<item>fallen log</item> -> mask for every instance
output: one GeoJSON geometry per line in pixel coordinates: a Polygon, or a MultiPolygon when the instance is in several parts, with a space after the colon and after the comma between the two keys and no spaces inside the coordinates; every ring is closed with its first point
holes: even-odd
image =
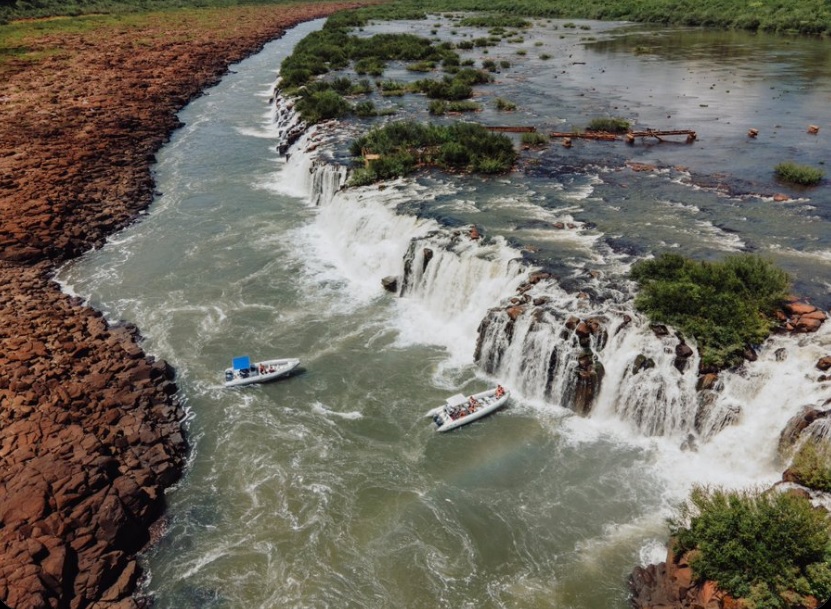
{"type": "Polygon", "coordinates": [[[586,131],[584,132],[554,132],[550,133],[550,137],[555,138],[577,138],[598,140],[607,141],[612,141],[617,139],[617,137],[614,133],[598,131],[586,131]]]}
{"type": "Polygon", "coordinates": [[[498,132],[524,133],[531,132],[536,132],[536,128],[532,126],[485,126],[489,131],[498,132]]]}
{"type": "Polygon", "coordinates": [[[627,143],[633,144],[636,137],[652,137],[656,138],[659,142],[663,141],[662,137],[674,135],[685,135],[687,143],[694,142],[697,136],[695,131],[689,130],[646,130],[642,131],[631,131],[627,133],[627,143]]]}

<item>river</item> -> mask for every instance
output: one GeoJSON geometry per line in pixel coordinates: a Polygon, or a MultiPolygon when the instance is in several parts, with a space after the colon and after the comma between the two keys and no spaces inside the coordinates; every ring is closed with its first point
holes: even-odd
{"type": "MultiPolygon", "coordinates": [[[[580,129],[594,116],[620,115],[646,127],[696,130],[697,142],[578,142],[524,153],[519,170],[496,179],[426,175],[385,186],[340,190],[345,137],[367,127],[367,121],[313,129],[283,158],[277,153],[284,134],[272,96],[279,63],[320,21],[300,25],[244,62],[180,113],[185,125],[159,153],[155,174],[159,196],[142,220],[61,270],[57,280],[114,320],[130,320],[141,328],[145,349],[176,366],[192,451],[187,475],[167,495],[169,522],[160,542],[143,559],[149,575],[143,587],[160,608],[379,607],[627,608],[626,579],[633,565],[664,559],[667,518],[696,482],[740,487],[771,484],[784,469],[775,447],[782,426],[800,406],[828,398],[827,385],[813,383],[812,365],[831,348],[831,333],[772,339],[759,349],[759,360],[725,376],[706,423],[696,422],[695,375],[675,372],[667,348],[638,316],[621,332],[634,293],[624,274],[631,262],[652,252],[670,250],[708,259],[743,250],[768,254],[795,276],[795,290],[826,309],[831,303],[831,211],[827,183],[804,192],[775,183],[771,167],[784,159],[819,166],[828,151],[829,49],[820,41],[588,22],[541,21],[517,43],[505,43],[463,56],[507,61],[494,84],[476,87],[484,109],[473,118],[488,124],[533,124],[541,131],[580,129]],[[565,405],[578,347],[559,331],[563,316],[602,317],[610,330],[605,345],[594,344],[607,376],[590,417],[575,416],[565,405]],[[510,406],[487,419],[448,434],[437,434],[424,413],[452,393],[482,390],[500,380],[515,391],[510,406]],[[540,267],[557,276],[531,291],[550,305],[534,322],[519,319],[508,342],[497,320],[479,346],[491,360],[490,374],[474,361],[481,321],[540,267]],[[301,373],[268,385],[229,390],[222,386],[222,370],[238,355],[301,358],[301,373]],[[382,290],[381,277],[402,275],[408,257],[416,269],[400,297],[382,290]],[[651,354],[657,366],[637,378],[626,371],[637,353],[651,354]],[[491,102],[497,95],[517,102],[516,113],[498,113],[491,102]],[[632,171],[626,160],[656,166],[654,171],[632,171]],[[471,223],[486,235],[476,242],[466,235],[471,223]],[[816,136],[805,133],[811,123],[822,126],[816,136]],[[434,254],[423,268],[424,247],[434,254]]],[[[402,29],[430,36],[482,35],[438,17],[422,22],[371,25],[362,34],[402,29]]],[[[425,100],[377,98],[378,105],[399,106],[399,116],[427,117],[425,100]]],[[[416,78],[399,65],[383,78],[416,78]]]]}

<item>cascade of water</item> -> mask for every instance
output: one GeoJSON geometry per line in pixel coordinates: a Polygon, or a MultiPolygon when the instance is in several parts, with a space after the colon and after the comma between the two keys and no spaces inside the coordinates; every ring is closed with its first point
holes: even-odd
{"type": "MultiPolygon", "coordinates": [[[[474,359],[485,372],[497,377],[528,398],[553,403],[579,413],[618,418],[631,423],[642,435],[683,437],[688,443],[696,436],[706,441],[746,418],[742,405],[752,401],[742,375],[747,371],[726,371],[705,387],[697,373],[699,361],[694,345],[687,346],[673,331],[652,326],[632,309],[633,287],[603,284],[595,277],[585,279],[586,288],[578,294],[567,292],[546,273],[533,273],[504,239],[476,240],[466,231],[448,229],[431,220],[397,212],[400,205],[414,198],[428,198],[432,195],[414,182],[397,182],[382,190],[375,188],[343,189],[349,173],[346,167],[323,155],[321,143],[335,137],[324,128],[311,127],[292,146],[283,171],[290,189],[320,209],[316,224],[329,259],[352,282],[364,285],[369,293],[380,293],[382,277],[397,276],[397,293],[404,300],[416,301],[438,330],[430,341],[459,342],[459,337],[479,325],[474,359]],[[449,327],[455,328],[451,339],[446,336],[449,327]]],[[[764,385],[780,381],[782,366],[766,369],[764,385]]],[[[818,423],[815,433],[825,433],[818,423]]],[[[284,119],[290,124],[290,108],[284,119]]],[[[426,323],[419,328],[423,337],[426,323]]]]}
{"type": "Polygon", "coordinates": [[[519,276],[527,271],[527,267],[512,249],[507,246],[503,238],[499,237],[484,243],[470,237],[468,233],[461,231],[437,230],[419,238],[412,239],[405,257],[403,277],[399,294],[405,297],[419,298],[433,313],[454,315],[473,310],[482,311],[519,283],[519,276]]]}
{"type": "MultiPolygon", "coordinates": [[[[791,336],[773,336],[760,349],[757,362],[748,362],[736,369],[722,371],[717,379],[698,376],[698,351],[663,326],[652,326],[632,309],[630,294],[599,300],[566,293],[554,281],[542,281],[533,286],[520,286],[521,295],[490,310],[480,326],[475,359],[485,371],[499,377],[528,397],[563,406],[581,414],[614,417],[630,422],[642,435],[682,437],[689,444],[695,437],[708,441],[730,426],[755,427],[754,413],[765,413],[764,419],[775,423],[762,425],[768,446],[776,445],[775,437],[800,405],[819,407],[828,399],[828,383],[817,384],[809,372],[823,352],[828,330],[797,339],[791,336]],[[785,362],[785,353],[792,353],[793,362],[785,362]]],[[[831,427],[826,418],[813,423],[804,433],[822,438],[831,427]]]]}

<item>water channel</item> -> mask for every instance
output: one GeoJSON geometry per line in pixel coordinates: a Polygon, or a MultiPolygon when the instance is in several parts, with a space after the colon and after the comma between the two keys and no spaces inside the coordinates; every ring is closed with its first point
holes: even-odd
{"type": "MultiPolygon", "coordinates": [[[[828,397],[828,388],[811,383],[810,367],[831,345],[829,331],[799,339],[777,338],[761,348],[759,362],[724,378],[723,406],[741,413],[731,426],[699,439],[697,451],[681,450],[689,431],[682,422],[649,422],[691,384],[660,367],[638,387],[609,380],[591,417],[579,417],[535,387],[529,349],[503,365],[504,378],[489,376],[473,361],[478,326],[489,309],[509,298],[532,269],[547,268],[560,278],[547,297],[575,310],[584,291],[599,312],[631,311],[631,290],[624,271],[637,258],[666,249],[709,259],[744,250],[768,254],[795,276],[795,290],[827,308],[831,303],[831,201],[827,184],[802,192],[775,183],[771,167],[784,159],[820,166],[827,157],[831,76],[828,45],[820,41],[586,22],[540,21],[517,42],[471,51],[462,56],[508,62],[492,84],[476,88],[484,110],[469,119],[488,124],[534,124],[540,132],[581,128],[592,116],[620,115],[646,127],[696,129],[696,143],[582,143],[524,152],[519,170],[496,179],[431,175],[322,196],[320,183],[343,178],[336,168],[320,169],[314,155],[343,160],[342,136],[367,127],[366,121],[315,130],[323,151],[303,138],[287,159],[278,155],[281,135],[272,98],[279,63],[320,21],[301,25],[244,62],[180,114],[185,125],[157,157],[158,198],[142,220],[59,273],[63,285],[115,320],[126,319],[140,326],[146,350],[173,363],[189,414],[190,464],[186,477],[168,493],[169,523],[161,542],[144,558],[149,574],[145,587],[160,609],[309,607],[366,608],[626,608],[626,579],[633,565],[664,558],[665,519],[695,482],[739,486],[771,484],[783,470],[775,450],[778,432],[800,405],[828,397]],[[480,422],[442,436],[422,414],[452,393],[481,390],[498,380],[516,389],[510,407],[480,422]],[[301,357],[302,373],[274,384],[231,390],[222,387],[222,369],[237,355],[301,357]],[[438,270],[401,298],[382,290],[381,277],[400,274],[412,239],[430,241],[438,270]],[[475,223],[486,235],[482,242],[454,239],[453,233],[475,223]],[[496,96],[518,103],[511,115],[494,110],[496,96]],[[653,171],[632,171],[625,161],[654,165],[653,171]],[[790,355],[783,363],[772,354],[783,346],[790,355]],[[648,402],[656,412],[629,413],[648,402]],[[812,122],[822,126],[816,136],[805,133],[812,122]],[[638,405],[618,407],[636,394],[638,405]]],[[[448,38],[484,34],[437,17],[424,22],[372,25],[361,32],[408,31],[448,38]]],[[[613,340],[604,361],[612,379],[643,346],[649,333],[613,340]]],[[[426,100],[376,98],[377,105],[397,106],[400,116],[427,119],[426,100]]],[[[401,66],[392,66],[384,78],[415,78],[401,66]]]]}

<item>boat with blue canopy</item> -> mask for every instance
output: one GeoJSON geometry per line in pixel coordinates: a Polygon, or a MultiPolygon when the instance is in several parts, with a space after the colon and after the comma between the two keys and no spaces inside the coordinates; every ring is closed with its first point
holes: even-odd
{"type": "Polygon", "coordinates": [[[266,382],[287,376],[300,364],[300,360],[295,358],[281,358],[252,362],[250,356],[239,356],[232,359],[232,367],[225,369],[225,387],[231,387],[266,382]]]}

